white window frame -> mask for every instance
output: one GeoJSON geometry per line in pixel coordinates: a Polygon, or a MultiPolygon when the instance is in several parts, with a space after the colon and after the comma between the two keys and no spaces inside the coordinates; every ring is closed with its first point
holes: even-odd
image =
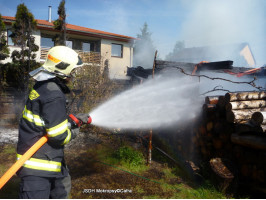
{"type": "Polygon", "coordinates": [[[82,51],[85,52],[90,52],[91,50],[91,43],[89,42],[82,42],[82,51]],[[88,44],[89,46],[89,50],[87,50],[85,51],[83,47],[83,44],[88,44]]]}
{"type": "Polygon", "coordinates": [[[111,43],[111,55],[112,57],[123,58],[123,45],[121,44],[115,43],[111,43]],[[119,48],[120,45],[120,55],[116,54],[113,50],[115,49],[113,48],[119,48]]]}
{"type": "Polygon", "coordinates": [[[66,40],[66,46],[71,48],[72,50],[73,48],[73,40],[66,40]],[[71,45],[70,46],[70,44],[71,44],[71,45]]]}
{"type": "Polygon", "coordinates": [[[15,46],[14,42],[13,42],[11,37],[9,35],[9,31],[12,35],[13,32],[9,29],[7,29],[7,45],[10,46],[15,46]]]}

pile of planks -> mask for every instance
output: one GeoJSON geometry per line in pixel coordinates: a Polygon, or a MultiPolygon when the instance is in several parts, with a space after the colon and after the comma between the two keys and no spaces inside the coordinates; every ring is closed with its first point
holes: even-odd
{"type": "MultiPolygon", "coordinates": [[[[266,124],[266,94],[265,90],[260,92],[240,92],[228,93],[222,96],[205,97],[205,103],[203,106],[202,118],[198,125],[194,129],[194,135],[192,141],[196,148],[196,152],[203,161],[207,161],[212,165],[213,160],[215,157],[215,163],[218,163],[217,166],[223,166],[224,164],[217,161],[226,160],[230,162],[232,175],[237,176],[239,180],[245,183],[258,186],[262,184],[266,185],[266,169],[265,165],[266,161],[266,134],[265,130],[266,124]]],[[[222,170],[219,174],[223,174],[222,170]]]]}

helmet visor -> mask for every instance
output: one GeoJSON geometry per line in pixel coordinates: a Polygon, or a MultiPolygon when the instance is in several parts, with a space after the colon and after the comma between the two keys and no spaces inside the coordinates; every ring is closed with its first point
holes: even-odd
{"type": "Polygon", "coordinates": [[[43,71],[44,71],[46,70],[42,67],[40,67],[30,72],[29,73],[30,76],[32,77],[39,73],[43,71]]]}
{"type": "Polygon", "coordinates": [[[78,68],[83,66],[84,63],[83,62],[81,58],[80,57],[79,55],[78,57],[78,61],[74,69],[71,71],[70,76],[71,77],[73,78],[77,76],[78,72],[78,68]]]}

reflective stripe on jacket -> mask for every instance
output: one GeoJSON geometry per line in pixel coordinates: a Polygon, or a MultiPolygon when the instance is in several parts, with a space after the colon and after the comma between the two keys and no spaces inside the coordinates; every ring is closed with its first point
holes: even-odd
{"type": "Polygon", "coordinates": [[[30,122],[34,123],[36,126],[43,126],[45,125],[43,120],[41,119],[39,115],[36,115],[31,112],[31,111],[26,108],[26,105],[23,111],[23,118],[24,118],[30,122]]]}
{"type": "MultiPolygon", "coordinates": [[[[31,158],[25,162],[23,166],[24,167],[37,170],[41,170],[57,172],[61,172],[61,162],[50,161],[39,159],[33,158],[31,158]]],[[[19,160],[22,156],[23,155],[17,154],[17,160],[19,160]]]]}
{"type": "Polygon", "coordinates": [[[17,148],[18,158],[22,155],[36,142],[43,136],[47,134],[48,138],[48,142],[46,143],[28,160],[26,162],[18,173],[19,176],[36,175],[46,177],[61,177],[63,173],[61,170],[64,165],[64,145],[68,143],[72,138],[71,132],[68,126],[68,119],[66,107],[66,98],[60,87],[57,83],[56,79],[49,79],[51,80],[37,82],[30,93],[23,112],[19,125],[19,138],[17,148]]]}

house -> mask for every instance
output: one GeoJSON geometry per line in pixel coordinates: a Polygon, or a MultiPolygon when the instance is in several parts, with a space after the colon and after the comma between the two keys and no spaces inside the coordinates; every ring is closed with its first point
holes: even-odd
{"type": "MultiPolygon", "coordinates": [[[[89,63],[95,63],[104,68],[104,65],[108,65],[109,69],[109,77],[116,79],[127,79],[126,72],[127,74],[127,67],[131,67],[133,64],[133,43],[136,38],[103,31],[93,29],[79,26],[71,24],[67,24],[66,27],[67,38],[66,45],[77,51],[81,56],[86,57],[86,61],[89,63]]],[[[37,53],[37,61],[41,62],[45,62],[45,57],[49,49],[55,45],[52,39],[54,35],[59,32],[53,28],[53,23],[49,20],[37,20],[37,30],[34,31],[35,43],[40,47],[37,53]]],[[[6,16],[2,16],[2,21],[6,24],[7,30],[7,39],[9,47],[11,52],[14,50],[20,48],[15,46],[10,37],[11,31],[11,24],[15,21],[15,17],[6,16]]],[[[11,58],[7,58],[4,62],[11,62],[11,58]]]]}
{"type": "Polygon", "coordinates": [[[180,49],[172,58],[172,61],[183,62],[194,63],[198,63],[202,61],[214,62],[217,61],[231,60],[234,62],[234,66],[241,67],[255,67],[256,63],[250,47],[248,43],[243,43],[239,44],[224,45],[216,46],[210,46],[196,47],[180,49]]]}

